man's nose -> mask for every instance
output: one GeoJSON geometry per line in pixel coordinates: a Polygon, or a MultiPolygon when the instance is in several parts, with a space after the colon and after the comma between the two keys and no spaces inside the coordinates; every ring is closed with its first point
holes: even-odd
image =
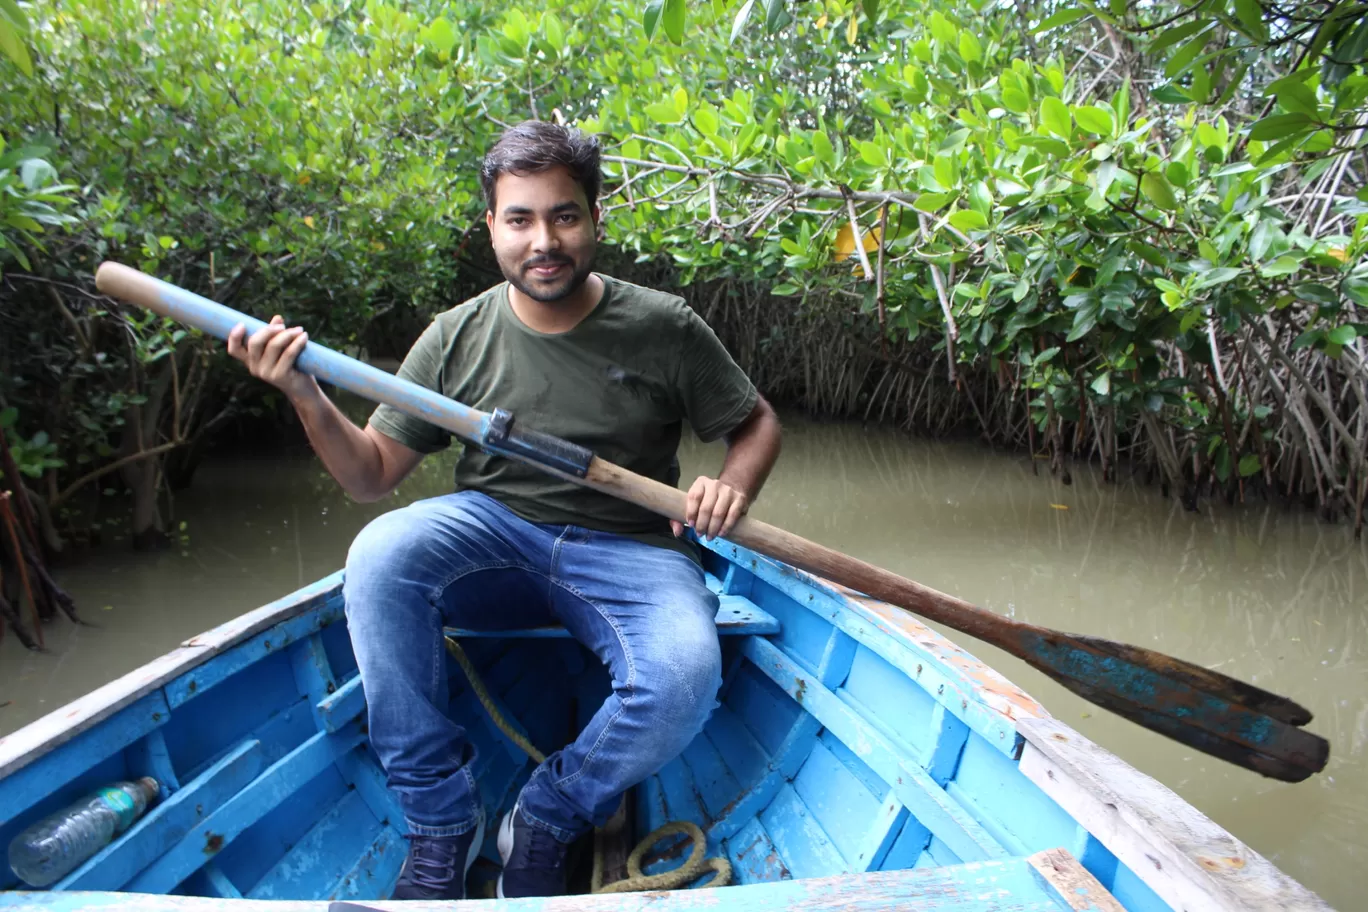
{"type": "Polygon", "coordinates": [[[557,236],[551,225],[541,222],[536,229],[533,241],[533,249],[537,252],[546,252],[558,249],[559,241],[557,236]]]}

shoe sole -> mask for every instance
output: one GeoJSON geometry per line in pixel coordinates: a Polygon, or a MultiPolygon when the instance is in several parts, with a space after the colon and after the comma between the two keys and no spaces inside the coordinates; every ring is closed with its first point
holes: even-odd
{"type": "MultiPolygon", "coordinates": [[[[500,823],[496,842],[502,865],[506,867],[513,850],[513,815],[516,810],[516,805],[514,810],[506,813],[500,823]]],[[[503,874],[501,870],[496,886],[496,897],[501,900],[506,898],[503,892],[503,874]]]]}

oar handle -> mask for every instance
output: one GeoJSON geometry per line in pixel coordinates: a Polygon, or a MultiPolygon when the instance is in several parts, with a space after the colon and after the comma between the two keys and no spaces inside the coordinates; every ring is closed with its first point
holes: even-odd
{"type": "MultiPolygon", "coordinates": [[[[446,429],[465,439],[479,444],[485,442],[491,418],[490,414],[477,410],[313,342],[308,342],[296,361],[297,369],[371,401],[384,403],[446,429]]],[[[119,263],[103,262],[96,271],[96,285],[102,291],[224,340],[237,325],[244,324],[249,336],[268,324],[260,320],[119,263]]]]}

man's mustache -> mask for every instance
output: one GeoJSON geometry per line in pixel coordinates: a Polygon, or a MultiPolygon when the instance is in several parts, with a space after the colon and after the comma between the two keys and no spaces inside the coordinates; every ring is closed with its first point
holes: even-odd
{"type": "Polygon", "coordinates": [[[567,265],[573,265],[573,261],[567,258],[544,257],[540,257],[524,262],[524,269],[530,269],[550,266],[567,265]]]}

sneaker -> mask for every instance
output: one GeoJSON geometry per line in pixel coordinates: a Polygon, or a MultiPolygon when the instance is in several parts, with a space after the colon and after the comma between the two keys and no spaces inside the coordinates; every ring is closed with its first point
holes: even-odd
{"type": "Polygon", "coordinates": [[[430,900],[465,900],[465,878],[483,843],[484,833],[484,821],[482,815],[475,828],[459,835],[436,837],[409,834],[405,837],[410,843],[408,855],[391,898],[397,900],[425,899],[430,900]]]}
{"type": "Polygon", "coordinates": [[[503,817],[498,834],[497,845],[503,864],[497,887],[497,898],[538,897],[565,895],[567,882],[566,861],[569,845],[560,841],[544,829],[531,824],[516,805],[514,809],[503,817]]]}

